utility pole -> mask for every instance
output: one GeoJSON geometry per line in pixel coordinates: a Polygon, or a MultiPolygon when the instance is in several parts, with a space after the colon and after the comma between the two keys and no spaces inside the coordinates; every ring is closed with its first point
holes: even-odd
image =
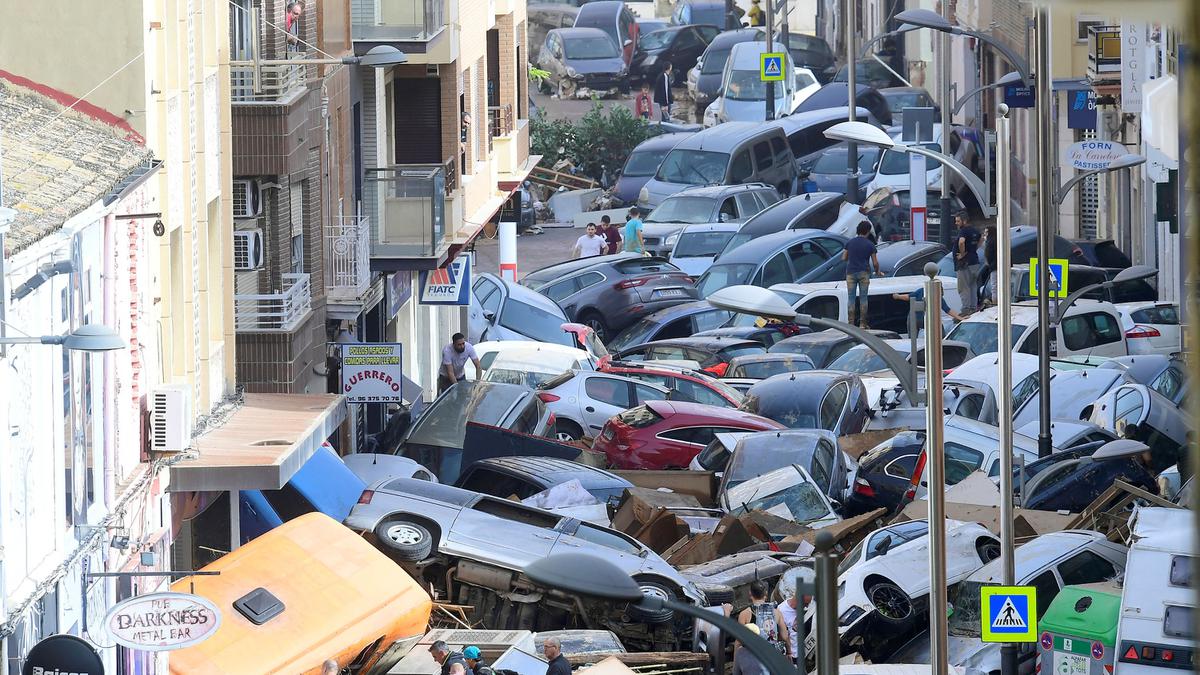
{"type": "Polygon", "coordinates": [[[926,336],[925,355],[926,391],[926,449],[928,473],[928,516],[930,595],[929,604],[930,662],[932,675],[948,675],[948,623],[946,610],[948,603],[946,558],[945,503],[945,467],[943,445],[942,317],[943,289],[935,262],[926,263],[924,271],[927,276],[924,292],[924,327],[926,336]]]}
{"type": "MultiPolygon", "coordinates": [[[[999,441],[1001,449],[1000,468],[1000,526],[1002,579],[1005,586],[1015,586],[1014,544],[1013,464],[1012,441],[1013,430],[1012,379],[1012,331],[999,329],[997,347],[999,364],[997,400],[998,410],[999,441]]],[[[997,278],[998,327],[1011,325],[1012,286],[1007,282],[1011,273],[1011,257],[1010,144],[1011,122],[1007,105],[1000,103],[996,122],[997,136],[997,269],[993,272],[997,278]]],[[[1001,648],[1001,675],[1017,675],[1018,646],[1014,643],[1004,643],[1001,648]]]]}
{"type": "MultiPolygon", "coordinates": [[[[833,535],[828,532],[818,532],[814,542],[815,554],[814,558],[817,588],[815,633],[817,638],[816,672],[822,675],[838,675],[839,669],[840,643],[838,634],[837,579],[837,556],[833,549],[835,543],[833,535]]],[[[804,659],[801,655],[799,668],[802,673],[805,667],[804,659]]],[[[798,651],[804,653],[802,642],[798,651]]],[[[803,605],[800,598],[797,605],[803,605]]],[[[803,612],[802,608],[797,612],[803,612]]]]}
{"type": "MultiPolygon", "coordinates": [[[[1038,298],[1039,416],[1038,454],[1040,458],[1049,457],[1052,451],[1051,433],[1050,360],[1051,333],[1055,327],[1051,324],[1050,305],[1051,285],[1049,268],[1056,217],[1054,168],[1052,164],[1054,142],[1052,118],[1053,114],[1050,61],[1050,17],[1046,4],[1035,5],[1034,48],[1035,103],[1037,159],[1037,183],[1039,214],[1037,250],[1039,263],[1037,273],[1038,298]]],[[[1008,284],[1010,279],[1002,278],[997,283],[1008,284]]]]}
{"type": "MultiPolygon", "coordinates": [[[[847,74],[848,104],[849,111],[848,120],[852,122],[857,121],[856,116],[856,65],[857,53],[854,27],[857,22],[856,13],[856,0],[844,0],[844,24],[847,74]]],[[[847,142],[847,200],[858,203],[858,187],[857,142],[847,142]]]]}
{"type": "MultiPolygon", "coordinates": [[[[773,53],[774,11],[775,0],[766,0],[766,53],[773,53]]],[[[765,120],[770,121],[775,118],[775,81],[766,81],[765,110],[765,120]]],[[[787,66],[789,60],[785,57],[781,64],[784,77],[794,77],[787,66]]]]}
{"type": "MultiPolygon", "coordinates": [[[[951,66],[950,49],[950,32],[938,31],[941,63],[939,70],[939,90],[941,105],[941,139],[942,152],[950,154],[949,147],[951,112],[954,103],[951,93],[951,81],[950,70],[951,66]]],[[[952,228],[949,172],[944,167],[941,172],[941,190],[939,206],[939,238],[942,244],[953,251],[951,232],[952,228]]],[[[952,21],[951,4],[948,0],[943,0],[941,4],[942,14],[948,23],[952,21]]]]}

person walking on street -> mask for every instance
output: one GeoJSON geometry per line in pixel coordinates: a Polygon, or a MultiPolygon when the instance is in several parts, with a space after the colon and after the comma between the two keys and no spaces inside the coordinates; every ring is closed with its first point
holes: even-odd
{"type": "Polygon", "coordinates": [[[463,654],[469,669],[469,675],[495,675],[494,670],[483,661],[481,651],[477,646],[472,645],[465,648],[463,654]]]}
{"type": "Polygon", "coordinates": [[[649,121],[653,113],[653,99],[650,92],[650,86],[649,82],[642,82],[640,91],[635,98],[635,113],[638,118],[649,121]]]}
{"type": "Polygon", "coordinates": [[[452,652],[445,641],[439,640],[433,643],[429,648],[429,652],[433,658],[441,667],[440,675],[467,675],[467,668],[465,660],[462,654],[457,652],[452,652]]]}
{"type": "MultiPolygon", "coordinates": [[[[757,657],[739,641],[735,641],[732,675],[768,675],[769,672],[757,657]]],[[[747,629],[756,635],[761,636],[761,629],[754,622],[746,625],[747,629]]]]}
{"type": "Polygon", "coordinates": [[[672,73],[672,65],[669,60],[665,65],[663,72],[656,79],[656,84],[654,92],[654,102],[660,106],[661,110],[661,120],[665,122],[670,120],[671,108],[673,102],[672,85],[673,76],[672,73]]]}
{"type": "Polygon", "coordinates": [[[954,248],[957,285],[963,314],[968,315],[977,311],[978,277],[980,263],[978,255],[978,248],[980,237],[978,230],[971,226],[967,212],[959,211],[955,216],[958,234],[954,248]]]}
{"type": "MultiPolygon", "coordinates": [[[[925,293],[923,286],[907,294],[897,293],[892,294],[893,299],[903,302],[908,302],[911,300],[924,301],[925,293]]],[[[943,296],[941,303],[942,312],[950,317],[957,322],[961,322],[964,318],[964,316],[950,307],[943,296]]],[[[924,311],[917,311],[915,316],[919,332],[917,338],[923,337],[924,333],[924,311]]]]}
{"type": "Polygon", "coordinates": [[[612,224],[610,216],[605,215],[601,217],[599,233],[607,241],[607,254],[615,254],[619,251],[622,240],[621,234],[619,228],[612,224]]]}
{"type": "Polygon", "coordinates": [[[747,14],[750,26],[753,27],[765,26],[765,13],[760,5],[760,0],[752,0],[752,6],[747,14]]]}
{"type": "Polygon", "coordinates": [[[478,378],[482,376],[482,370],[479,359],[472,345],[467,341],[462,333],[455,333],[452,337],[452,343],[445,346],[442,351],[442,362],[438,377],[438,393],[440,394],[458,382],[465,379],[465,365],[468,360],[473,361],[478,378]]]}
{"type": "Polygon", "coordinates": [[[738,616],[739,623],[756,625],[760,631],[760,635],[774,646],[780,653],[788,654],[788,645],[780,629],[784,624],[783,617],[775,603],[767,600],[768,591],[766,583],[759,581],[754,581],[750,587],[750,593],[751,605],[742,611],[738,616]]]}
{"type": "Polygon", "coordinates": [[[558,637],[548,637],[543,644],[543,653],[548,663],[546,675],[571,675],[572,668],[569,661],[561,654],[561,643],[558,637]]]}
{"type": "Polygon", "coordinates": [[[860,222],[857,227],[857,235],[846,243],[842,256],[846,264],[846,297],[848,322],[852,325],[859,325],[863,328],[867,328],[867,310],[869,287],[871,275],[870,271],[873,265],[876,276],[883,276],[877,257],[877,248],[869,237],[873,228],[869,222],[860,222]]]}
{"type": "Polygon", "coordinates": [[[588,223],[586,227],[586,234],[579,236],[572,249],[572,257],[581,258],[597,256],[602,255],[607,248],[607,242],[605,238],[598,235],[595,223],[588,223]]]}
{"type": "Polygon", "coordinates": [[[644,253],[645,249],[644,240],[642,232],[643,224],[640,218],[640,212],[637,207],[633,207],[629,211],[623,233],[624,249],[627,252],[644,253]]]}

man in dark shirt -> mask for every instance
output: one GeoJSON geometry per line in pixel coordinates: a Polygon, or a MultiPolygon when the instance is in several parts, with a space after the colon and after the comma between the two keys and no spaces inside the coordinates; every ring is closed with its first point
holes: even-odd
{"type": "Polygon", "coordinates": [[[955,248],[955,265],[958,288],[963,314],[971,314],[977,310],[978,279],[980,264],[978,249],[980,238],[979,232],[971,226],[967,212],[959,211],[955,216],[958,233],[955,248]]]}
{"type": "Polygon", "coordinates": [[[433,643],[429,648],[429,652],[433,658],[441,667],[440,675],[467,675],[467,668],[465,660],[462,654],[458,652],[452,652],[445,641],[439,640],[433,643]]]}
{"type": "Polygon", "coordinates": [[[548,662],[548,666],[546,675],[571,675],[572,668],[569,661],[561,654],[561,641],[556,637],[548,637],[543,644],[543,652],[548,662]]]}
{"type": "Polygon", "coordinates": [[[877,257],[876,245],[870,240],[871,223],[862,221],[857,227],[857,236],[851,239],[845,246],[842,257],[846,264],[846,297],[848,322],[853,325],[857,324],[867,329],[867,309],[869,284],[871,276],[870,270],[873,265],[876,276],[883,276],[877,257]],[[856,311],[856,299],[858,307],[856,311]]]}

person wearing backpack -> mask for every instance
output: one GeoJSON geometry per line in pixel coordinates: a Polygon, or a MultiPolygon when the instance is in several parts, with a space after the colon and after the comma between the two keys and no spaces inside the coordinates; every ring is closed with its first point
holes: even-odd
{"type": "Polygon", "coordinates": [[[495,671],[483,661],[481,650],[476,646],[472,645],[465,648],[463,652],[464,657],[468,666],[468,675],[495,675],[495,671]]]}

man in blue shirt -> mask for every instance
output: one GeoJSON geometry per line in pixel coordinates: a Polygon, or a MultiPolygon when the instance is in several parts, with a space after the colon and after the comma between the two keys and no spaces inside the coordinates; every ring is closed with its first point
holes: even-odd
{"type": "Polygon", "coordinates": [[[867,308],[870,277],[870,270],[873,265],[876,276],[883,276],[877,257],[877,248],[869,237],[872,227],[869,222],[860,222],[857,227],[857,236],[846,243],[842,258],[846,263],[846,297],[848,322],[853,325],[857,324],[867,329],[867,308]],[[856,312],[855,302],[857,298],[858,307],[856,312]]]}
{"type": "Polygon", "coordinates": [[[964,314],[971,314],[977,310],[978,282],[980,263],[978,252],[981,233],[970,225],[969,217],[966,211],[959,211],[955,216],[958,233],[954,249],[954,258],[958,289],[964,314]]]}
{"type": "MultiPolygon", "coordinates": [[[[923,286],[907,294],[903,294],[897,293],[892,295],[893,299],[908,303],[910,300],[923,301],[925,296],[925,291],[923,286]]],[[[961,322],[964,317],[949,306],[943,297],[941,303],[942,311],[957,322],[961,322]]],[[[916,321],[920,338],[924,333],[924,312],[919,310],[916,314],[916,321]]]]}
{"type": "Polygon", "coordinates": [[[623,237],[624,243],[624,250],[628,252],[645,253],[645,246],[642,232],[643,224],[640,218],[640,210],[636,207],[632,207],[629,211],[624,229],[623,237]]]}

